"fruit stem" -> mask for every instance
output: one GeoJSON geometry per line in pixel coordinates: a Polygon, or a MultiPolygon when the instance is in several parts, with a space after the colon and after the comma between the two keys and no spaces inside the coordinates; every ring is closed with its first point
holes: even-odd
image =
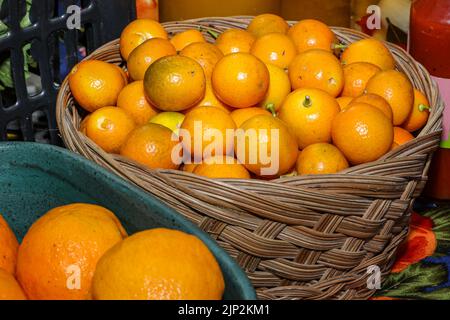
{"type": "Polygon", "coordinates": [[[207,29],[207,33],[213,37],[215,41],[216,39],[217,41],[218,36],[219,38],[219,33],[210,29],[207,29]]]}
{"type": "Polygon", "coordinates": [[[418,108],[419,108],[419,111],[424,112],[422,111],[429,110],[430,110],[430,107],[424,104],[420,104],[418,108]]]}
{"type": "Polygon", "coordinates": [[[275,108],[275,105],[272,103],[270,103],[266,105],[266,110],[270,111],[275,118],[277,115],[275,108]]]}
{"type": "Polygon", "coordinates": [[[311,107],[312,105],[311,97],[308,95],[304,97],[306,98],[305,99],[303,103],[303,106],[307,108],[311,107]]]}
{"type": "Polygon", "coordinates": [[[336,49],[345,49],[349,46],[348,45],[342,44],[334,44],[333,46],[333,50],[336,49]]]}

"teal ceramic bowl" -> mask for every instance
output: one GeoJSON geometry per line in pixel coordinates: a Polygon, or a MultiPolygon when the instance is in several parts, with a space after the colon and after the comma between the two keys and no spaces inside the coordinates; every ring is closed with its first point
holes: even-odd
{"type": "Polygon", "coordinates": [[[175,211],[166,206],[158,200],[100,167],[75,154],[61,148],[47,145],[31,143],[0,143],[0,211],[13,229],[20,241],[33,222],[49,210],[55,207],[72,203],[89,203],[104,206],[116,214],[129,234],[148,229],[159,227],[177,229],[197,236],[207,245],[218,261],[224,275],[226,285],[224,299],[229,300],[256,300],[255,292],[244,272],[224,250],[219,247],[213,239],[175,211]]]}

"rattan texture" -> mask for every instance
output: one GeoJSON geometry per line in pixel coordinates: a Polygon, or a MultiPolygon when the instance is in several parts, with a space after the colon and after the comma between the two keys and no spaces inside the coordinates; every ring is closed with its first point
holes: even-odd
{"type": "MultiPolygon", "coordinates": [[[[416,88],[424,92],[431,102],[432,110],[428,123],[417,138],[391,152],[375,162],[353,167],[334,175],[288,177],[271,181],[253,180],[212,180],[181,171],[148,169],[118,155],[107,154],[78,130],[81,118],[66,79],[62,85],[57,102],[57,121],[63,139],[67,147],[135,184],[155,196],[206,231],[243,267],[256,289],[259,299],[368,299],[375,291],[367,287],[368,267],[377,265],[384,276],[388,274],[394,261],[397,248],[407,236],[411,209],[414,199],[419,196],[425,184],[432,154],[438,146],[441,133],[443,104],[435,84],[427,71],[400,47],[387,43],[397,62],[397,68],[406,73],[416,88]]],[[[230,28],[245,28],[252,17],[232,17],[228,18],[207,18],[178,22],[163,23],[170,34],[194,28],[200,29],[209,41],[214,41],[207,30],[221,32],[230,28]]],[[[123,64],[119,51],[119,43],[117,39],[101,47],[86,59],[102,60],[117,64],[123,64]]],[[[343,28],[333,28],[340,41],[346,45],[367,36],[359,32],[343,28]]]]}

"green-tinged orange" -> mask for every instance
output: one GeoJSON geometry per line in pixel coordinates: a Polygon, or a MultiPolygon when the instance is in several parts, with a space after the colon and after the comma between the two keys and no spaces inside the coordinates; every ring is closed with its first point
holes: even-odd
{"type": "Polygon", "coordinates": [[[144,80],[144,86],[147,97],[152,105],[163,111],[181,111],[186,110],[194,106],[202,100],[205,94],[206,86],[206,78],[203,70],[200,64],[194,60],[190,58],[182,56],[167,56],[158,60],[151,65],[146,72],[144,80]]]}

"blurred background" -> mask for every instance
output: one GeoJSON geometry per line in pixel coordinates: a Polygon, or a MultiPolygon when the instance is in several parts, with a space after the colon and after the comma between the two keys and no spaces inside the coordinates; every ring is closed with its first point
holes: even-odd
{"type": "Polygon", "coordinates": [[[281,0],[229,0],[225,1],[217,0],[136,0],[138,16],[157,19],[163,22],[168,21],[214,16],[253,15],[270,12],[280,15],[289,20],[299,20],[309,18],[319,19],[331,26],[350,27],[361,30],[379,38],[386,38],[388,34],[393,36],[395,42],[406,42],[406,37],[402,33],[406,33],[409,25],[409,15],[411,0],[281,0]],[[368,30],[365,23],[368,17],[367,8],[372,5],[379,5],[383,16],[382,29],[376,31],[368,30]]]}

